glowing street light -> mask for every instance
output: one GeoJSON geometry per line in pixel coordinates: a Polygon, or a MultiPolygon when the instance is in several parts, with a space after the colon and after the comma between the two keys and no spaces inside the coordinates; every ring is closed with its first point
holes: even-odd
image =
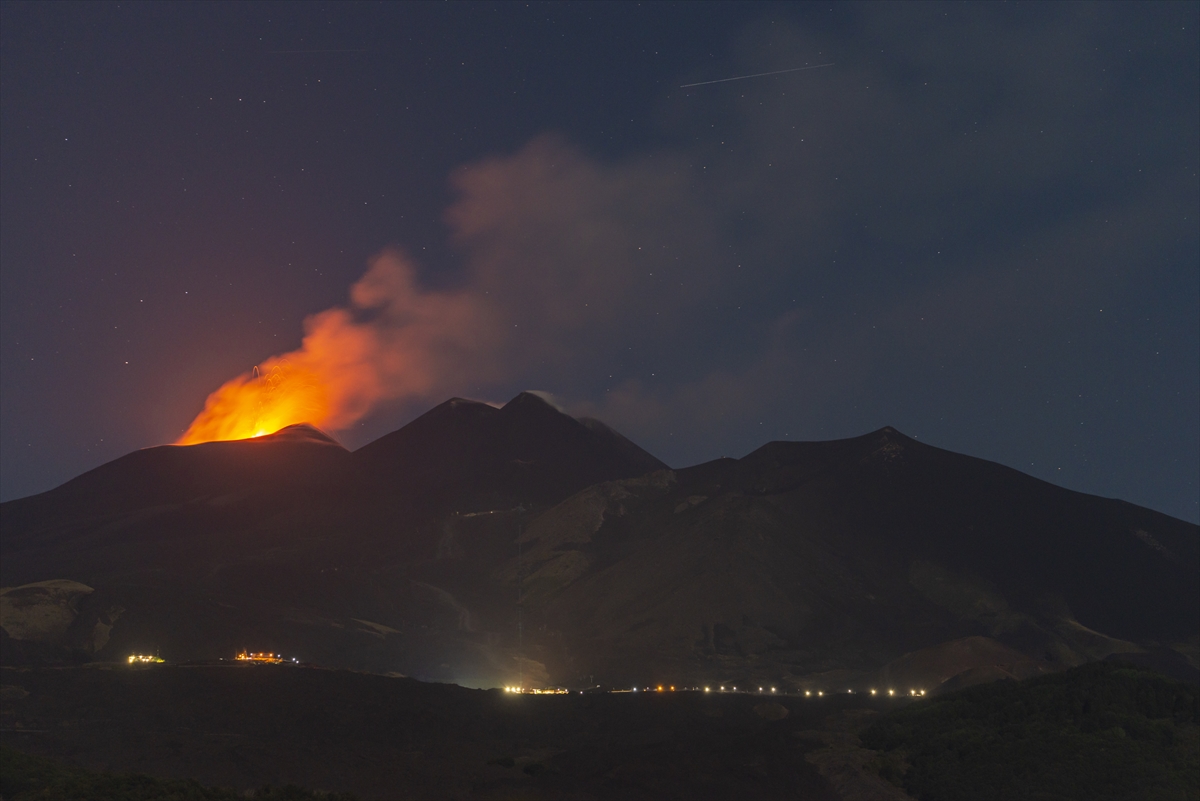
{"type": "Polygon", "coordinates": [[[142,654],[131,654],[128,658],[128,664],[149,664],[162,663],[165,661],[161,657],[142,654]]]}

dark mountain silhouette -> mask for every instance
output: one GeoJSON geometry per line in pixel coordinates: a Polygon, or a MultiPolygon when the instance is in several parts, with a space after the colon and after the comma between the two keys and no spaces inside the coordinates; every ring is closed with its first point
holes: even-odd
{"type": "Polygon", "coordinates": [[[314,427],[301,423],[255,439],[208,443],[192,446],[159,446],[136,451],[83,474],[51,491],[2,504],[5,548],[21,548],[25,537],[35,537],[40,545],[46,544],[42,535],[88,524],[111,516],[158,509],[168,505],[185,504],[201,498],[223,502],[252,493],[268,492],[287,487],[321,485],[346,466],[350,454],[340,444],[314,427]]]}
{"type": "Polygon", "coordinates": [[[645,672],[672,675],[803,682],[869,681],[875,669],[902,654],[964,637],[987,637],[1031,656],[1048,669],[1169,643],[1195,657],[1200,618],[1200,540],[1196,526],[1127,503],[1070,492],[993,463],[930,447],[887,428],[856,439],[818,443],[771,443],[740,460],[724,459],[688,469],[590,488],[548,512],[528,530],[524,571],[533,619],[575,643],[567,658],[623,682],[645,672]]]}
{"type": "Polygon", "coordinates": [[[1067,491],[996,464],[924,445],[888,428],[854,439],[813,443],[770,443],[740,460],[723,459],[674,472],[601,422],[570,418],[535,393],[522,393],[502,408],[456,398],[352,454],[311,427],[294,427],[257,440],[147,449],[116,460],[45,494],[0,505],[4,587],[61,579],[94,589],[65,591],[36,588],[4,591],[5,628],[24,632],[20,649],[5,638],[6,654],[72,653],[102,660],[145,649],[178,660],[228,656],[240,648],[281,652],[324,664],[480,685],[513,683],[769,682],[791,687],[865,686],[904,668],[905,681],[939,681],[970,669],[974,678],[1053,670],[1115,654],[1171,653],[1195,666],[1200,644],[1200,535],[1196,526],[1130,504],[1067,491]],[[35,649],[38,616],[69,621],[70,638],[48,631],[35,649]]]}
{"type": "Polygon", "coordinates": [[[521,393],[500,409],[480,402],[454,398],[442,404],[401,429],[372,442],[354,454],[359,473],[373,486],[421,498],[428,504],[458,504],[465,507],[491,508],[492,504],[553,503],[584,487],[603,481],[640,475],[667,466],[599,421],[579,421],[559,411],[535,393],[521,393]]]}

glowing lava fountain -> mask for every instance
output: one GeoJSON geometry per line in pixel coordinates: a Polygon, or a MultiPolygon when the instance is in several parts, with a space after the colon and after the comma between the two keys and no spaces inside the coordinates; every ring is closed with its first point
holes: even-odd
{"type": "Polygon", "coordinates": [[[292,424],[308,423],[326,430],[342,430],[360,419],[379,401],[427,397],[436,389],[463,382],[469,366],[475,382],[495,374],[494,350],[502,340],[505,328],[474,293],[423,290],[417,283],[415,269],[399,251],[387,250],[375,257],[365,275],[351,287],[349,307],[333,307],[305,319],[301,348],[269,359],[258,368],[232,379],[208,396],[205,406],[176,444],[187,445],[217,440],[245,439],[270,434],[292,424]]]}
{"type": "Polygon", "coordinates": [[[269,361],[261,373],[257,367],[252,372],[241,375],[227,382],[207,398],[205,407],[175,444],[186,445],[218,440],[246,439],[273,433],[289,425],[307,422],[318,426],[329,417],[329,398],[323,383],[315,372],[283,359],[269,361]]]}

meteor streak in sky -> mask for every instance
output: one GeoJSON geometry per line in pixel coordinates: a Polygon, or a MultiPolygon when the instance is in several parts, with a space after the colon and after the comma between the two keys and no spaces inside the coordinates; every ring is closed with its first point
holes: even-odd
{"type": "Polygon", "coordinates": [[[300,49],[298,50],[277,50],[265,51],[269,54],[286,54],[309,53],[351,53],[370,52],[366,49],[300,49]]]}
{"type": "Polygon", "coordinates": [[[762,73],[694,83],[682,85],[679,88],[688,88],[692,87],[712,84],[780,74],[833,66],[834,62],[822,64],[762,73]]]}

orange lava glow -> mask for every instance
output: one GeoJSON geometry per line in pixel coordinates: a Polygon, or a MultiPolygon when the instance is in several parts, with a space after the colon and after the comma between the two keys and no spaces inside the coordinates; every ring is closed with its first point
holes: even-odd
{"type": "Polygon", "coordinates": [[[263,370],[241,375],[227,382],[209,396],[204,409],[175,444],[188,445],[211,441],[246,439],[273,433],[289,425],[307,422],[319,426],[329,417],[330,405],[325,385],[316,372],[284,359],[267,362],[263,370]]]}
{"type": "Polygon", "coordinates": [[[378,401],[427,397],[447,384],[462,384],[465,374],[464,365],[474,365],[473,376],[487,378],[492,360],[485,357],[499,340],[499,327],[480,299],[466,292],[427,291],[418,286],[414,267],[398,252],[386,251],[373,259],[367,273],[351,287],[349,307],[334,307],[308,317],[304,323],[305,334],[299,349],[270,358],[253,371],[233,378],[208,396],[204,407],[175,444],[188,445],[218,440],[235,440],[267,435],[292,424],[307,423],[327,431],[343,430],[362,418],[378,401]]]}

